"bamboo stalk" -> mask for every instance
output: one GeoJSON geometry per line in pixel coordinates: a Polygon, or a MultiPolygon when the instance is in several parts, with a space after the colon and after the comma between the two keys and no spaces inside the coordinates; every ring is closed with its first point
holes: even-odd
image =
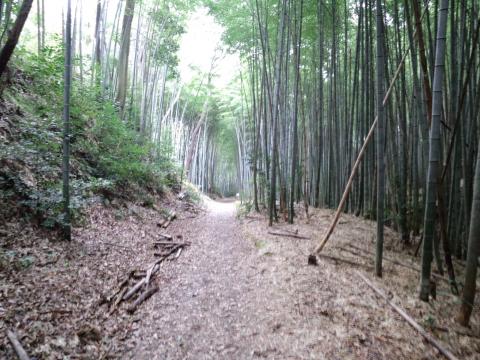
{"type": "MultiPolygon", "coordinates": [[[[374,120],[361,148],[358,156],[355,162],[342,197],[330,226],[324,235],[324,236],[319,245],[315,248],[313,254],[311,256],[320,253],[328,241],[338,222],[345,206],[347,199],[352,187],[353,182],[368,145],[373,136],[376,127],[378,122],[378,114],[374,120]]],[[[397,68],[393,78],[391,81],[382,103],[385,106],[390,96],[396,81],[405,62],[407,56],[410,51],[411,47],[410,45],[405,52],[397,68]]],[[[417,31],[414,32],[414,38],[416,37],[417,31]]]]}

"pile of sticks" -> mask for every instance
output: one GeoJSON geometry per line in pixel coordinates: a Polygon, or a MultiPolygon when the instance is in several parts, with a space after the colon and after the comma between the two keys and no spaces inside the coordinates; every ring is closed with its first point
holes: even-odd
{"type": "Polygon", "coordinates": [[[178,258],[184,248],[191,244],[188,242],[174,242],[172,236],[163,233],[158,240],[153,243],[155,251],[154,256],[158,258],[144,270],[140,271],[136,270],[132,271],[125,280],[122,281],[112,295],[105,301],[110,305],[109,314],[114,313],[122,302],[131,302],[127,308],[127,312],[134,313],[138,308],[143,303],[159,290],[158,286],[154,285],[152,281],[165,261],[172,261],[178,258]]]}

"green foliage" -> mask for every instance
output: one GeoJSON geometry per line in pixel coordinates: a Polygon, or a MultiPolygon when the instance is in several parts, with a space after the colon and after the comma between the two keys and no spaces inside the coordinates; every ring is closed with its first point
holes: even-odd
{"type": "Polygon", "coordinates": [[[255,247],[258,249],[262,249],[266,247],[267,245],[268,244],[264,241],[262,240],[259,240],[255,241],[255,247]]]}
{"type": "MultiPolygon", "coordinates": [[[[22,48],[18,50],[14,65],[22,70],[14,86],[5,92],[5,98],[19,109],[17,122],[20,136],[13,141],[0,144],[0,201],[19,205],[26,216],[49,228],[55,228],[63,223],[62,212],[63,207],[61,173],[63,89],[63,45],[59,38],[56,45],[47,47],[38,55],[22,48]]],[[[92,201],[98,201],[96,194],[111,196],[115,194],[143,197],[144,203],[153,206],[153,201],[140,191],[125,191],[130,188],[141,188],[160,193],[165,187],[178,183],[177,171],[171,159],[172,150],[154,149],[151,142],[140,135],[136,129],[121,119],[116,108],[112,102],[100,96],[100,88],[74,80],[71,108],[71,206],[73,222],[81,219],[82,209],[92,201]]]]}
{"type": "Polygon", "coordinates": [[[186,199],[187,199],[192,202],[198,204],[202,201],[200,192],[198,190],[195,186],[190,183],[186,182],[184,182],[183,189],[186,195],[186,199]]]}
{"type": "Polygon", "coordinates": [[[246,216],[250,213],[253,208],[253,202],[251,201],[245,201],[245,202],[237,204],[237,209],[236,214],[237,218],[241,218],[246,216]]]}

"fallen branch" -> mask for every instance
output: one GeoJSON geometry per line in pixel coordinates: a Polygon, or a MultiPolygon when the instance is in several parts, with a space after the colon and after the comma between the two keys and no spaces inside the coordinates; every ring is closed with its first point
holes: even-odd
{"type": "Polygon", "coordinates": [[[148,287],[151,277],[153,273],[157,266],[157,265],[154,266],[149,268],[146,273],[145,279],[145,283],[147,287],[148,287]]]}
{"type": "Polygon", "coordinates": [[[189,242],[173,242],[169,241],[167,242],[159,241],[155,241],[155,245],[165,245],[185,247],[191,245],[191,243],[189,242]]]}
{"type": "Polygon", "coordinates": [[[17,335],[13,332],[11,331],[7,331],[7,336],[17,356],[20,360],[30,360],[30,358],[18,339],[17,335]]]}
{"type": "MultiPolygon", "coordinates": [[[[407,268],[416,272],[421,273],[421,270],[413,266],[385,256],[383,256],[383,260],[387,261],[402,267],[407,268]]],[[[346,245],[349,246],[356,250],[364,252],[373,256],[375,255],[374,253],[368,250],[360,248],[350,243],[346,245]]],[[[450,283],[449,280],[442,276],[433,272],[432,271],[431,276],[436,278],[445,282],[448,284],[450,283]]]]}
{"type": "Polygon", "coordinates": [[[134,313],[138,307],[140,305],[146,300],[159,290],[159,288],[157,287],[153,287],[146,291],[141,295],[139,297],[128,309],[127,311],[130,313],[134,313]]]}
{"type": "Polygon", "coordinates": [[[159,234],[159,236],[170,241],[173,239],[171,235],[165,234],[159,234]]]}
{"type": "Polygon", "coordinates": [[[340,262],[345,263],[352,266],[359,267],[364,267],[367,269],[372,269],[372,267],[368,265],[359,263],[346,259],[328,255],[324,254],[318,254],[318,256],[326,259],[331,260],[335,262],[340,262]]]}
{"type": "Polygon", "coordinates": [[[140,279],[146,276],[146,272],[142,270],[136,270],[132,271],[131,277],[134,279],[140,279]]]}
{"type": "Polygon", "coordinates": [[[311,239],[308,237],[306,237],[294,234],[270,232],[269,230],[268,234],[277,236],[281,236],[294,238],[299,239],[311,239]]]}
{"type": "Polygon", "coordinates": [[[108,314],[109,315],[113,314],[122,300],[128,289],[127,287],[124,287],[120,293],[118,294],[117,298],[113,304],[112,305],[108,314]]]}
{"type": "Polygon", "coordinates": [[[436,339],[425,330],[412,318],[400,307],[395,304],[389,300],[388,296],[386,295],[372,283],[369,279],[359,272],[357,271],[357,275],[376,293],[381,297],[400,315],[415,329],[431,344],[442,354],[448,359],[453,360],[457,360],[457,357],[448,350],[436,339]]]}
{"type": "Polygon", "coordinates": [[[99,241],[99,243],[110,246],[124,249],[131,250],[132,248],[133,247],[121,245],[109,242],[101,241],[99,241]]]}
{"type": "Polygon", "coordinates": [[[298,235],[298,228],[294,230],[290,230],[282,227],[275,227],[272,229],[282,231],[293,234],[298,235]]]}
{"type": "Polygon", "coordinates": [[[124,295],[122,300],[126,301],[130,299],[136,292],[138,292],[143,285],[146,281],[146,278],[144,278],[138,282],[124,295]]]}
{"type": "Polygon", "coordinates": [[[132,274],[131,274],[123,280],[118,286],[114,293],[114,294],[107,298],[107,302],[109,303],[114,299],[115,299],[120,292],[128,285],[129,279],[132,274]]]}
{"type": "MultiPolygon", "coordinates": [[[[161,258],[157,260],[152,264],[150,265],[145,273],[145,276],[134,285],[128,292],[122,291],[121,296],[117,301],[116,306],[122,301],[126,301],[133,297],[137,292],[141,290],[144,285],[148,286],[151,279],[160,268],[161,267],[161,263],[173,254],[184,247],[189,245],[189,243],[181,243],[163,242],[169,245],[175,245],[169,249],[168,249],[167,253],[161,254],[153,254],[156,256],[161,256],[161,258]]],[[[130,312],[132,308],[137,306],[147,298],[155,292],[153,292],[145,297],[142,301],[137,304],[137,302],[140,298],[146,294],[141,295],[129,310],[130,312]]],[[[178,253],[176,257],[180,256],[178,253]]],[[[110,311],[113,312],[114,309],[110,311]]],[[[134,309],[131,311],[136,311],[134,309]]]]}
{"type": "Polygon", "coordinates": [[[359,257],[366,260],[366,261],[371,262],[372,260],[371,258],[366,255],[361,254],[349,249],[342,247],[340,247],[339,250],[346,252],[357,257],[359,257]]]}

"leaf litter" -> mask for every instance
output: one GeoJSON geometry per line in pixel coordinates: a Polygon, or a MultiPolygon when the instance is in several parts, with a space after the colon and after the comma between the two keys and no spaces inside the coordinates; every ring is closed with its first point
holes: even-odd
{"type": "MultiPolygon", "coordinates": [[[[156,224],[162,216],[158,211],[126,202],[124,207],[107,207],[97,204],[89,209],[85,227],[73,229],[73,241],[69,243],[53,240],[48,232],[43,232],[21,223],[6,223],[0,232],[0,358],[11,358],[15,357],[6,335],[6,330],[14,330],[29,356],[41,359],[76,359],[119,358],[136,343],[132,333],[139,325],[141,315],[128,312],[130,303],[121,303],[115,311],[110,311],[109,298],[114,294],[120,283],[134,274],[146,270],[147,266],[156,260],[154,242],[168,230],[158,228],[156,224]]],[[[176,211],[184,216],[195,216],[196,209],[188,205],[188,210],[182,210],[185,206],[174,199],[167,199],[167,203],[162,203],[157,207],[166,206],[172,211],[178,207],[176,211]]],[[[161,286],[163,276],[151,277],[150,286],[161,286]]]]}
{"type": "MultiPolygon", "coordinates": [[[[74,230],[76,242],[69,244],[50,241],[27,227],[11,224],[1,231],[2,255],[0,278],[0,356],[11,358],[13,354],[4,334],[7,329],[15,329],[30,356],[48,359],[136,358],[143,359],[430,359],[442,357],[363,283],[354,272],[360,270],[419,323],[461,359],[478,359],[480,351],[479,308],[474,311],[471,330],[459,328],[453,320],[458,308],[458,298],[450,294],[447,283],[437,283],[437,300],[425,304],[417,298],[418,273],[389,262],[384,262],[384,277],[379,279],[372,277],[373,258],[358,256],[349,244],[365,251],[374,251],[375,223],[346,214],[323,253],[331,258],[320,258],[318,267],[307,266],[307,258],[328,225],[333,211],[312,209],[309,220],[301,216],[293,226],[283,223],[274,225],[274,233],[297,234],[305,239],[271,235],[262,214],[250,214],[245,219],[235,220],[235,203],[206,201],[209,211],[191,216],[172,201],[169,205],[177,211],[181,220],[173,222],[168,229],[174,241],[190,242],[190,246],[175,262],[165,261],[152,282],[159,290],[132,315],[127,312],[128,304],[120,304],[119,308],[109,313],[109,297],[116,293],[126,276],[143,276],[153,257],[153,244],[165,230],[158,228],[158,211],[132,205],[121,215],[117,210],[100,206],[91,209],[86,228],[74,230]]],[[[404,263],[415,264],[408,252],[400,251],[398,235],[390,229],[386,229],[385,255],[404,263]]],[[[457,280],[463,280],[462,267],[456,264],[457,280]]]]}

